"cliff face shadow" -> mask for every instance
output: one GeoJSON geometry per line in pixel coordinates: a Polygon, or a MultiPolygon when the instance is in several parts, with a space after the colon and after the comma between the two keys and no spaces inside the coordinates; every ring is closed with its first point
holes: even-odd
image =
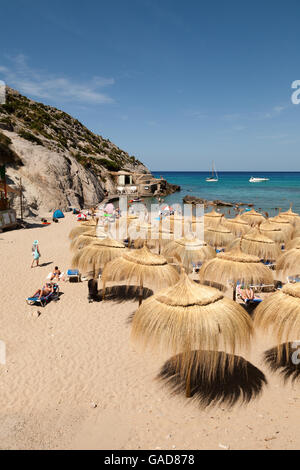
{"type": "MultiPolygon", "coordinates": [[[[190,353],[190,366],[191,370],[190,381],[190,386],[191,398],[195,403],[202,408],[210,407],[221,405],[231,409],[236,403],[245,404],[258,397],[262,392],[263,388],[267,383],[266,377],[260,370],[240,356],[236,356],[222,352],[217,353],[213,353],[209,351],[193,351],[190,353]],[[214,373],[208,374],[201,366],[201,361],[214,364],[214,373]]],[[[185,395],[186,391],[186,378],[178,372],[178,365],[182,359],[182,355],[177,355],[166,362],[163,366],[157,378],[168,386],[173,395],[185,395]]]]}
{"type": "Polygon", "coordinates": [[[278,346],[265,351],[264,356],[264,360],[270,370],[274,373],[278,372],[282,378],[284,382],[287,382],[290,378],[292,382],[300,381],[300,342],[297,347],[296,343],[288,342],[290,343],[284,343],[278,346]]]}
{"type": "MultiPolygon", "coordinates": [[[[124,285],[117,285],[115,286],[107,287],[105,291],[105,301],[113,301],[119,303],[130,301],[139,301],[140,295],[140,287],[132,285],[128,286],[124,285]]],[[[142,295],[142,300],[146,300],[148,298],[153,295],[153,291],[147,288],[143,288],[142,295]]],[[[98,295],[102,298],[103,294],[103,290],[98,291],[98,295]]]]}

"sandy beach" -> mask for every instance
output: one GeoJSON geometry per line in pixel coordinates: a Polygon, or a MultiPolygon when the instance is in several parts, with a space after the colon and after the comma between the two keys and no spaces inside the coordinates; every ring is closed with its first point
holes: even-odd
{"type": "Polygon", "coordinates": [[[155,378],[165,360],[153,353],[140,353],[130,341],[130,316],[138,306],[135,301],[87,303],[87,282],[78,283],[60,282],[62,295],[58,302],[52,302],[43,309],[26,305],[25,299],[43,284],[49,272],[57,265],[65,272],[70,266],[71,254],[69,250],[68,233],[77,222],[70,213],[65,219],[49,226],[10,231],[0,234],[0,254],[1,260],[0,283],[1,295],[0,312],[0,340],[5,341],[7,354],[5,365],[0,365],[0,449],[197,449],[299,449],[300,392],[299,384],[283,383],[279,376],[271,374],[261,360],[262,352],[272,344],[260,336],[256,337],[250,353],[245,357],[265,373],[268,383],[260,397],[245,405],[237,405],[229,410],[225,407],[203,409],[183,396],[172,396],[169,389],[155,378]],[[39,240],[42,267],[30,269],[32,241],[39,240]],[[42,313],[38,318],[35,314],[38,310],[42,313]]]}

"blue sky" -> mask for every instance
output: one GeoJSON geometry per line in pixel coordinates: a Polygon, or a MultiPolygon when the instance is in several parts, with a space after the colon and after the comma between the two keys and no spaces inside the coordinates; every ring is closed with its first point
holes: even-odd
{"type": "Polygon", "coordinates": [[[146,163],[151,170],[205,170],[211,168],[211,161],[215,159],[217,170],[283,170],[300,171],[300,105],[291,104],[292,82],[300,78],[300,2],[296,0],[283,2],[276,0],[253,1],[217,0],[213,2],[194,0],[113,0],[107,1],[83,0],[12,0],[1,4],[0,55],[0,79],[29,97],[60,108],[76,117],[93,131],[106,137],[146,163]]]}

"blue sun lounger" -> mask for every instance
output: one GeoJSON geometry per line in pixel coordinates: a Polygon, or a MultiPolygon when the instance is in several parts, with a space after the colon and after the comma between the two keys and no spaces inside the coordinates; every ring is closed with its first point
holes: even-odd
{"type": "Polygon", "coordinates": [[[75,269],[69,269],[67,272],[67,276],[70,282],[71,281],[75,281],[80,282],[81,280],[81,278],[79,270],[75,269]]]}
{"type": "Polygon", "coordinates": [[[55,290],[46,296],[42,296],[40,299],[38,295],[34,297],[30,297],[26,299],[27,304],[32,306],[35,305],[39,305],[43,307],[44,307],[52,300],[58,300],[59,296],[59,286],[56,284],[55,283],[53,287],[54,289],[55,290]]]}

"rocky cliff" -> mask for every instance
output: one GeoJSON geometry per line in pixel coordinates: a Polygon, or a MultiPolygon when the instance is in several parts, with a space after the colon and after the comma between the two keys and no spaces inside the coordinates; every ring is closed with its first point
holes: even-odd
{"type": "MultiPolygon", "coordinates": [[[[148,169],[137,159],[102,137],[93,133],[78,121],[69,115],[55,108],[30,100],[14,90],[7,88],[6,103],[0,106],[0,164],[6,162],[8,182],[12,187],[18,187],[22,178],[24,201],[27,215],[36,215],[40,209],[50,211],[57,208],[64,209],[69,206],[92,206],[103,199],[105,190],[114,191],[114,183],[110,175],[110,171],[126,170],[141,173],[149,173],[148,169]]],[[[17,199],[12,203],[18,206],[17,199]]]]}

